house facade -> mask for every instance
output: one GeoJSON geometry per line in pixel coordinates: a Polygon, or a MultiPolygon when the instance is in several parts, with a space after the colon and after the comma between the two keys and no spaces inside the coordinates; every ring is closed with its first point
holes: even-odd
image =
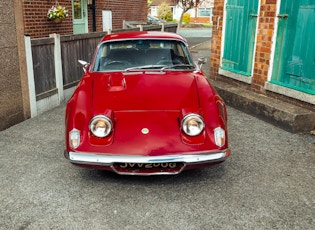
{"type": "Polygon", "coordinates": [[[120,1],[100,0],[21,0],[8,0],[0,4],[4,11],[0,15],[0,66],[1,70],[0,77],[0,131],[25,120],[31,117],[30,92],[30,87],[27,73],[28,71],[25,44],[25,38],[28,34],[32,39],[48,37],[54,33],[64,35],[80,33],[99,32],[110,29],[119,29],[123,27],[123,21],[147,21],[147,0],[141,0],[120,1]],[[58,4],[66,7],[69,16],[60,23],[56,23],[48,19],[47,14],[49,9],[53,6],[58,4]]]}
{"type": "MultiPolygon", "coordinates": [[[[191,9],[187,12],[190,16],[190,22],[193,23],[211,23],[212,21],[212,12],[214,4],[214,0],[205,0],[201,2],[201,3],[198,7],[191,9]]],[[[178,0],[153,0],[151,6],[150,4],[149,12],[152,16],[157,17],[157,14],[159,6],[164,2],[168,3],[172,10],[173,14],[173,19],[179,21],[180,19],[181,14],[183,10],[182,9],[178,3],[178,0]]]]}
{"type": "Polygon", "coordinates": [[[226,82],[241,87],[245,89],[309,109],[315,112],[315,44],[314,39],[311,33],[315,30],[315,2],[308,0],[294,1],[296,0],[256,0],[250,1],[228,0],[214,0],[213,31],[210,62],[210,78],[226,82]]]}
{"type": "Polygon", "coordinates": [[[47,37],[53,33],[62,34],[79,34],[84,33],[105,31],[109,29],[119,29],[123,27],[123,21],[147,21],[147,0],[141,0],[120,1],[102,0],[40,0],[23,0],[23,14],[25,29],[25,34],[29,34],[32,38],[47,37]],[[68,17],[61,22],[63,23],[56,23],[52,20],[48,20],[47,13],[51,7],[57,5],[64,6],[68,11],[68,17]]]}
{"type": "Polygon", "coordinates": [[[203,0],[199,6],[197,7],[186,12],[190,14],[190,22],[193,23],[212,23],[212,19],[214,4],[214,0],[203,0]]]}

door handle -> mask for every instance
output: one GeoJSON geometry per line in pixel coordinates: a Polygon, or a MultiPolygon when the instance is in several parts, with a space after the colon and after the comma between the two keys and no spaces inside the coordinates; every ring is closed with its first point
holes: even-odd
{"type": "Polygon", "coordinates": [[[279,18],[284,18],[284,19],[288,18],[289,15],[287,14],[280,14],[276,16],[279,18]]]}

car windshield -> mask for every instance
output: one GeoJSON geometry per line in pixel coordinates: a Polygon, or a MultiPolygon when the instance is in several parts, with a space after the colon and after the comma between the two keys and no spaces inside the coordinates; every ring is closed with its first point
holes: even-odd
{"type": "Polygon", "coordinates": [[[141,39],[135,40],[126,40],[109,42],[105,42],[100,45],[96,58],[94,62],[93,71],[99,72],[108,71],[129,71],[142,69],[159,70],[191,70],[196,69],[187,47],[183,42],[176,40],[141,39]]]}

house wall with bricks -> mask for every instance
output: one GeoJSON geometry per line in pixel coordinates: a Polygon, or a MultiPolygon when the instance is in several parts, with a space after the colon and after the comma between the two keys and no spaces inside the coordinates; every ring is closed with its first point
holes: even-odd
{"type": "MultiPolygon", "coordinates": [[[[56,0],[7,0],[5,1],[0,1],[0,8],[4,10],[0,15],[0,66],[1,70],[0,77],[0,131],[25,120],[31,117],[29,90],[26,62],[26,55],[24,35],[28,35],[32,38],[48,37],[49,34],[56,33],[63,35],[73,33],[72,14],[72,5],[70,0],[58,0],[59,4],[67,8],[69,15],[61,24],[55,24],[47,18],[47,12],[52,6],[56,4],[56,0]]],[[[102,10],[111,10],[113,17],[113,29],[120,29],[123,25],[123,20],[134,21],[147,21],[147,0],[141,0],[120,1],[100,0],[95,0],[96,6],[96,31],[102,31],[102,10]]],[[[91,7],[88,7],[88,24],[89,32],[93,31],[92,11],[91,7]]]]}
{"type": "Polygon", "coordinates": [[[268,82],[268,75],[270,75],[274,45],[274,40],[276,29],[277,7],[279,7],[279,0],[259,0],[259,13],[257,19],[257,25],[254,55],[253,69],[252,76],[252,80],[250,84],[245,83],[236,79],[231,78],[219,73],[220,72],[222,53],[224,31],[225,0],[214,0],[213,21],[213,26],[210,61],[210,78],[217,81],[222,81],[248,90],[274,98],[315,111],[314,103],[305,102],[305,101],[290,97],[291,96],[277,93],[266,90],[265,84],[268,82]]]}
{"type": "MultiPolygon", "coordinates": [[[[71,1],[67,0],[58,0],[59,5],[65,6],[68,11],[68,16],[61,24],[57,24],[47,18],[47,11],[57,2],[53,0],[23,0],[23,14],[25,29],[25,34],[31,35],[31,38],[48,37],[50,34],[55,33],[63,35],[73,33],[72,15],[72,8],[71,1]]],[[[96,20],[96,31],[99,32],[103,30],[102,21],[102,10],[112,10],[112,23],[113,29],[119,29],[123,27],[123,21],[147,21],[147,12],[148,8],[146,0],[115,1],[107,0],[95,0],[96,20]]],[[[93,32],[93,19],[92,8],[88,5],[88,24],[89,32],[93,32]]]]}
{"type": "MultiPolygon", "coordinates": [[[[30,117],[30,112],[28,96],[28,84],[26,72],[26,63],[23,32],[24,31],[22,13],[22,5],[20,0],[7,0],[5,3],[5,10],[0,15],[0,70],[1,68],[0,77],[0,130],[3,130],[30,117]]],[[[4,6],[1,1],[0,3],[0,7],[4,6]]]]}

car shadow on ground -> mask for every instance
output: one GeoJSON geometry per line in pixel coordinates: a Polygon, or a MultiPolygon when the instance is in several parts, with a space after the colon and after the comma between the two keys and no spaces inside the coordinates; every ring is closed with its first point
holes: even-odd
{"type": "Polygon", "coordinates": [[[186,184],[189,182],[193,181],[197,184],[205,180],[220,180],[226,175],[225,170],[225,166],[227,162],[223,162],[223,163],[203,168],[192,169],[184,171],[176,175],[161,175],[143,176],[121,175],[115,173],[110,171],[101,170],[93,169],[86,169],[84,168],[80,169],[80,175],[84,180],[89,181],[93,181],[101,183],[114,183],[134,185],[146,185],[159,184],[163,185],[172,184],[186,184]]]}

